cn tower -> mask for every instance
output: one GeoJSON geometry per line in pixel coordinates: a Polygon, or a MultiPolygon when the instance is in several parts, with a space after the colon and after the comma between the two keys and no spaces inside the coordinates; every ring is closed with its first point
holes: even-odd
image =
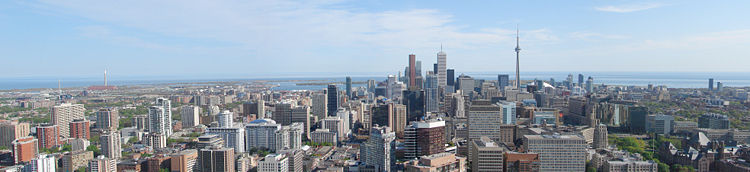
{"type": "Polygon", "coordinates": [[[519,59],[520,61],[519,55],[521,48],[520,50],[519,41],[519,35],[518,26],[517,29],[517,42],[515,50],[517,59],[516,60],[516,81],[515,85],[518,90],[521,90],[520,71],[520,66],[519,59]]]}

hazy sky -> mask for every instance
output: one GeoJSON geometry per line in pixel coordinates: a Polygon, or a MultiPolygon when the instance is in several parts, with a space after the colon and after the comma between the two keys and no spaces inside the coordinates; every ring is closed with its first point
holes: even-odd
{"type": "Polygon", "coordinates": [[[181,0],[168,1],[138,0],[127,1],[79,0],[0,0],[0,78],[98,76],[106,68],[115,76],[167,76],[244,77],[298,75],[379,75],[394,74],[407,65],[408,53],[413,53],[422,61],[424,70],[431,69],[441,45],[448,55],[448,67],[463,72],[514,71],[515,27],[519,24],[521,32],[521,71],[651,71],[750,72],[750,1],[606,1],[602,0],[560,1],[352,1],[341,0],[295,1],[279,0],[203,1],[181,0]]]}

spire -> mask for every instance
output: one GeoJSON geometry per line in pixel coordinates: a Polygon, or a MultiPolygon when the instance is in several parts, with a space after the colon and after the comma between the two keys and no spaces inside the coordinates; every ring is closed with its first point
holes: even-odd
{"type": "Polygon", "coordinates": [[[516,84],[516,89],[521,90],[520,74],[520,57],[519,59],[520,50],[519,41],[520,43],[518,24],[517,26],[517,39],[516,46],[515,50],[517,58],[516,61],[516,81],[515,86],[516,84]]]}
{"type": "Polygon", "coordinates": [[[441,43],[440,51],[442,52],[443,50],[443,44],[441,43]]]}

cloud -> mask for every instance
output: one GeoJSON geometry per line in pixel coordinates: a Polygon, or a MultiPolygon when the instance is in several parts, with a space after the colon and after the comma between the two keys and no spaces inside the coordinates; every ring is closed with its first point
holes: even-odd
{"type": "Polygon", "coordinates": [[[664,6],[664,4],[658,3],[643,3],[639,4],[620,5],[616,6],[612,5],[606,6],[594,7],[595,10],[600,11],[608,12],[625,13],[640,11],[664,6]]]}
{"type": "Polygon", "coordinates": [[[605,34],[593,32],[574,32],[569,34],[570,37],[575,39],[590,40],[609,39],[626,39],[630,38],[629,36],[621,35],[609,34],[605,34]]]}

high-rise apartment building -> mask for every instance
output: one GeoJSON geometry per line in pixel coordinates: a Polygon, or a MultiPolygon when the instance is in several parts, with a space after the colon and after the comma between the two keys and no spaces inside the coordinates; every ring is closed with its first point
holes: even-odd
{"type": "Polygon", "coordinates": [[[195,170],[198,155],[198,151],[194,149],[188,149],[172,154],[170,160],[171,171],[174,172],[191,172],[195,170]]]}
{"type": "Polygon", "coordinates": [[[24,166],[24,171],[39,172],[56,172],[57,160],[55,156],[50,154],[40,154],[35,158],[28,164],[24,166]]]}
{"type": "Polygon", "coordinates": [[[587,154],[586,150],[588,146],[582,137],[575,135],[525,135],[523,138],[523,146],[522,148],[528,152],[539,154],[539,159],[541,160],[540,171],[585,171],[585,166],[587,154]]]}
{"type": "Polygon", "coordinates": [[[108,158],[102,155],[99,156],[89,161],[88,168],[88,172],[112,172],[117,171],[117,161],[116,159],[108,158]]]}
{"type": "Polygon", "coordinates": [[[52,124],[58,125],[60,128],[60,136],[66,137],[70,137],[69,128],[69,123],[76,119],[84,119],[84,115],[85,109],[83,104],[74,104],[64,103],[53,107],[52,112],[52,124]]]}
{"type": "Polygon", "coordinates": [[[189,105],[187,106],[183,106],[181,109],[181,119],[183,128],[193,127],[199,125],[200,123],[200,118],[199,113],[200,115],[201,110],[199,106],[189,105]]]}
{"type": "Polygon", "coordinates": [[[76,119],[71,122],[69,128],[70,128],[70,132],[71,138],[75,138],[88,139],[90,138],[90,121],[82,119],[76,119]]]}
{"type": "Polygon", "coordinates": [[[328,114],[327,109],[327,105],[328,101],[327,98],[327,94],[323,93],[315,93],[312,97],[312,115],[316,116],[317,120],[321,120],[325,118],[328,114]]]}
{"type": "Polygon", "coordinates": [[[108,158],[117,159],[121,158],[122,156],[122,146],[120,138],[120,134],[117,132],[104,132],[100,137],[101,144],[102,154],[108,158]]]}
{"type": "Polygon", "coordinates": [[[58,125],[47,124],[43,124],[36,127],[37,138],[39,139],[38,146],[40,148],[45,148],[50,149],[53,147],[61,145],[62,143],[60,135],[60,129],[58,125]]]}
{"type": "Polygon", "coordinates": [[[221,112],[217,115],[218,125],[218,127],[223,128],[229,128],[234,126],[233,123],[233,113],[227,110],[225,110],[221,112]]]}
{"type": "Polygon", "coordinates": [[[597,124],[594,129],[593,148],[596,149],[603,149],[607,148],[608,144],[608,135],[607,126],[603,124],[597,124]]]}
{"type": "Polygon", "coordinates": [[[713,78],[709,78],[709,83],[708,81],[709,86],[708,84],[708,89],[709,91],[713,91],[714,87],[714,80],[713,78]]]}
{"type": "Polygon", "coordinates": [[[244,128],[232,127],[219,127],[215,128],[207,128],[205,133],[208,135],[216,135],[220,137],[225,141],[223,147],[228,148],[232,148],[238,153],[245,152],[246,148],[245,141],[246,134],[244,128]]]}
{"type": "Polygon", "coordinates": [[[504,101],[500,101],[499,103],[502,108],[502,123],[505,124],[515,125],[517,120],[516,115],[517,114],[516,109],[516,103],[514,102],[504,101]]]}
{"type": "Polygon", "coordinates": [[[245,129],[246,135],[246,151],[255,148],[276,149],[276,133],[281,129],[281,125],[270,119],[258,119],[253,121],[246,125],[245,129]]]}
{"type": "Polygon", "coordinates": [[[38,140],[32,136],[24,136],[26,137],[21,137],[11,142],[11,146],[13,161],[14,164],[18,164],[23,162],[27,162],[31,161],[35,157],[36,157],[39,151],[38,144],[38,140]]]}
{"type": "Polygon", "coordinates": [[[212,172],[216,171],[229,172],[235,172],[236,168],[235,167],[235,152],[232,148],[228,148],[210,147],[208,148],[200,149],[198,153],[198,157],[197,164],[198,164],[197,171],[202,171],[206,172],[210,171],[212,172]]]}
{"type": "Polygon", "coordinates": [[[363,147],[360,149],[360,153],[361,161],[370,166],[374,166],[376,171],[392,171],[391,164],[396,162],[391,161],[394,157],[392,143],[395,139],[395,133],[390,130],[390,128],[386,127],[375,126],[371,128],[370,133],[370,138],[365,142],[363,147]]]}
{"type": "Polygon", "coordinates": [[[149,120],[149,132],[161,133],[168,137],[172,134],[172,128],[171,121],[172,117],[170,107],[170,100],[163,98],[158,98],[155,103],[155,105],[150,107],[148,116],[149,120]]]}
{"type": "Polygon", "coordinates": [[[103,108],[101,109],[100,109],[95,113],[97,118],[96,119],[96,128],[104,130],[115,131],[118,129],[119,125],[118,120],[119,122],[119,114],[117,110],[113,108],[103,108]]]}
{"type": "Polygon", "coordinates": [[[439,110],[440,94],[439,96],[440,91],[439,90],[438,77],[432,71],[428,71],[426,77],[424,85],[425,103],[425,111],[428,112],[438,112],[439,110]]]}
{"type": "Polygon", "coordinates": [[[269,154],[264,157],[258,163],[257,171],[260,172],[289,172],[289,168],[288,170],[289,164],[289,160],[286,154],[269,154]]]}
{"type": "Polygon", "coordinates": [[[30,132],[30,128],[29,123],[20,122],[14,121],[1,121],[0,124],[0,135],[4,136],[0,138],[0,146],[4,146],[9,148],[13,145],[11,143],[15,140],[22,137],[28,136],[30,132]]]}

